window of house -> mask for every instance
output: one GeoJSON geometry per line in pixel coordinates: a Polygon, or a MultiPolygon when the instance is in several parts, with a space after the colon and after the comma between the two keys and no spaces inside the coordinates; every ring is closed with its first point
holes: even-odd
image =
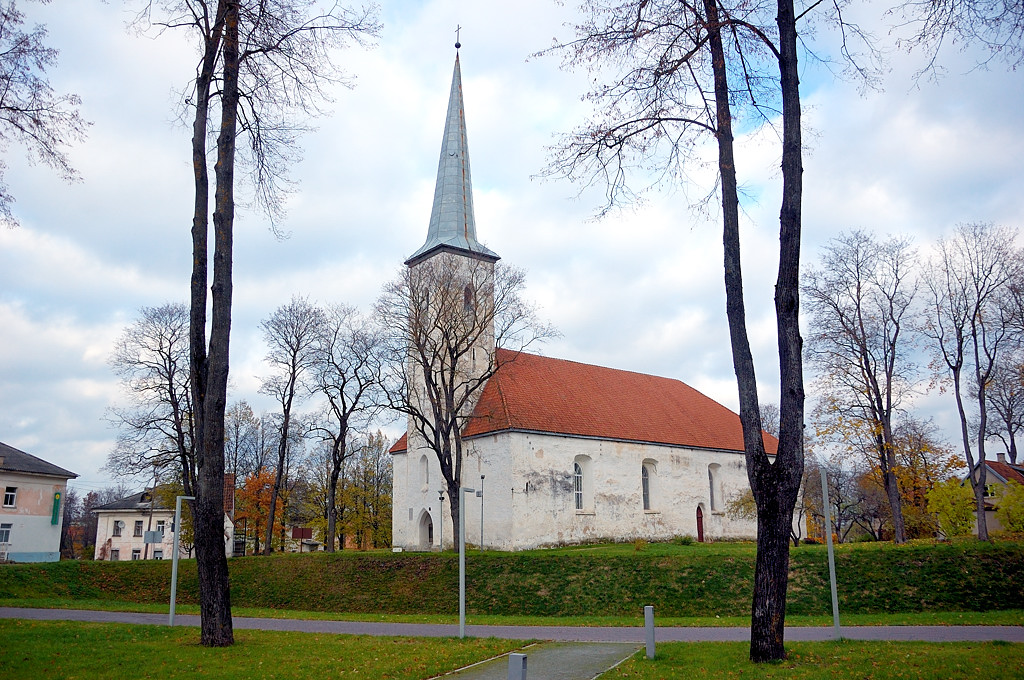
{"type": "Polygon", "coordinates": [[[134,528],[133,537],[139,537],[143,536],[143,520],[136,520],[134,523],[134,528]]]}
{"type": "Polygon", "coordinates": [[[124,522],[119,520],[115,520],[113,528],[112,537],[122,537],[122,531],[124,526],[124,522]]]}
{"type": "Polygon", "coordinates": [[[10,536],[12,527],[12,523],[4,523],[0,525],[0,544],[6,543],[10,543],[10,536]]]}
{"type": "Polygon", "coordinates": [[[131,554],[131,558],[133,561],[136,560],[140,560],[141,558],[141,549],[133,549],[131,554]]]}
{"type": "Polygon", "coordinates": [[[156,525],[156,532],[157,530],[162,536],[165,532],[166,520],[157,520],[156,525]]]}
{"type": "Polygon", "coordinates": [[[984,497],[988,498],[996,496],[995,488],[994,484],[985,484],[984,497]]]}
{"type": "Polygon", "coordinates": [[[163,551],[161,550],[155,550],[153,556],[155,560],[162,560],[163,558],[163,551]]]}
{"type": "Polygon", "coordinates": [[[584,505],[583,476],[583,472],[582,467],[579,462],[574,462],[574,492],[575,510],[583,510],[584,505]]]}
{"type": "Polygon", "coordinates": [[[119,549],[112,549],[110,555],[110,561],[119,561],[120,558],[119,553],[119,549]]]}
{"type": "Polygon", "coordinates": [[[3,503],[3,507],[14,507],[16,504],[17,487],[9,486],[5,488],[3,503]]]}

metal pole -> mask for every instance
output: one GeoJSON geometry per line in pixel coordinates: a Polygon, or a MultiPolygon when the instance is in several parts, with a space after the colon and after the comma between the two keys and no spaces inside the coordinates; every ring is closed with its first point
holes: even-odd
{"type": "Polygon", "coordinates": [[[830,508],[828,493],[827,478],[825,468],[821,466],[820,470],[825,520],[825,528],[830,580],[831,595],[835,637],[839,639],[841,637],[835,564],[831,527],[830,508]]]}
{"type": "Polygon", "coordinates": [[[480,523],[480,551],[483,551],[484,547],[484,481],[485,475],[481,474],[480,477],[480,486],[479,495],[481,500],[480,523]]]}
{"type": "Polygon", "coordinates": [[[183,499],[194,500],[196,497],[188,496],[177,496],[175,510],[172,564],[171,591],[170,598],[169,625],[173,627],[174,623],[176,597],[177,573],[179,550],[179,536],[181,529],[181,502],[183,499]]]}
{"type": "Polygon", "coordinates": [[[460,639],[465,637],[465,509],[465,492],[473,493],[475,490],[471,488],[461,487],[459,491],[459,567],[459,635],[460,639]]]}
{"type": "Polygon", "coordinates": [[[647,659],[655,659],[655,636],[654,613],[654,606],[644,606],[646,654],[647,659]]]}

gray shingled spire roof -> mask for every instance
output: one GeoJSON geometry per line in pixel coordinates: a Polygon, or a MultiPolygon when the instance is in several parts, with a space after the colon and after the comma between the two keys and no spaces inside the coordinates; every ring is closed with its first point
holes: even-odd
{"type": "Polygon", "coordinates": [[[459,57],[457,51],[446,121],[440,156],[433,204],[426,242],[404,263],[411,266],[425,259],[431,254],[440,250],[456,252],[491,261],[497,261],[500,257],[477,241],[471,178],[459,57]]]}

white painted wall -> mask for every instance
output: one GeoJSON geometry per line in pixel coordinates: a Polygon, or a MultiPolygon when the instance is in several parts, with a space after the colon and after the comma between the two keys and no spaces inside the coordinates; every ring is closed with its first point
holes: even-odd
{"type": "Polygon", "coordinates": [[[17,487],[16,501],[13,507],[0,507],[0,524],[10,524],[9,543],[1,547],[11,561],[26,562],[59,561],[60,556],[60,539],[63,517],[63,500],[66,489],[66,479],[4,471],[0,473],[0,493],[8,487],[17,487]],[[52,524],[54,493],[61,493],[61,503],[56,524],[52,524]]]}
{"type": "MultiPolygon", "coordinates": [[[[666,540],[678,535],[697,536],[697,507],[702,508],[705,540],[751,538],[756,535],[756,522],[728,518],[724,512],[727,502],[748,489],[743,453],[704,450],[533,433],[507,432],[477,437],[468,442],[463,472],[463,486],[480,488],[480,475],[484,473],[484,546],[509,550],[601,540],[666,540]],[[579,455],[589,459],[587,499],[583,511],[576,511],[574,499],[573,464],[579,455]],[[653,470],[650,511],[642,509],[641,466],[647,460],[653,470]],[[712,509],[708,465],[716,465],[716,503],[712,509]]],[[[417,524],[424,512],[434,521],[434,546],[438,545],[438,489],[444,488],[435,454],[421,447],[394,456],[394,545],[409,549],[422,548],[417,524]],[[421,482],[420,457],[425,454],[429,463],[430,481],[425,489],[421,482]]],[[[470,495],[465,505],[468,543],[480,543],[480,499],[470,495]]],[[[445,545],[452,545],[454,537],[445,502],[445,545]]]]}

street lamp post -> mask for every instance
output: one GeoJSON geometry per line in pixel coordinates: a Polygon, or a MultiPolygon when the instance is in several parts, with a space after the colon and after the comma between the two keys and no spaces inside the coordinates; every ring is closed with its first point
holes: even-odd
{"type": "Polygon", "coordinates": [[[173,544],[172,567],[169,619],[169,625],[174,626],[176,596],[177,576],[177,571],[179,555],[179,537],[181,530],[181,503],[182,499],[193,500],[196,498],[192,496],[177,496],[176,501],[175,517],[173,528],[173,544]]]}
{"type": "Polygon", "coordinates": [[[480,521],[480,551],[482,552],[484,548],[484,481],[485,475],[481,474],[480,477],[480,489],[477,493],[481,500],[480,521]]]}
{"type": "Polygon", "coordinates": [[[465,515],[466,505],[465,503],[466,493],[474,493],[474,489],[465,487],[461,487],[459,491],[459,585],[459,635],[460,639],[465,637],[465,515]]]}

